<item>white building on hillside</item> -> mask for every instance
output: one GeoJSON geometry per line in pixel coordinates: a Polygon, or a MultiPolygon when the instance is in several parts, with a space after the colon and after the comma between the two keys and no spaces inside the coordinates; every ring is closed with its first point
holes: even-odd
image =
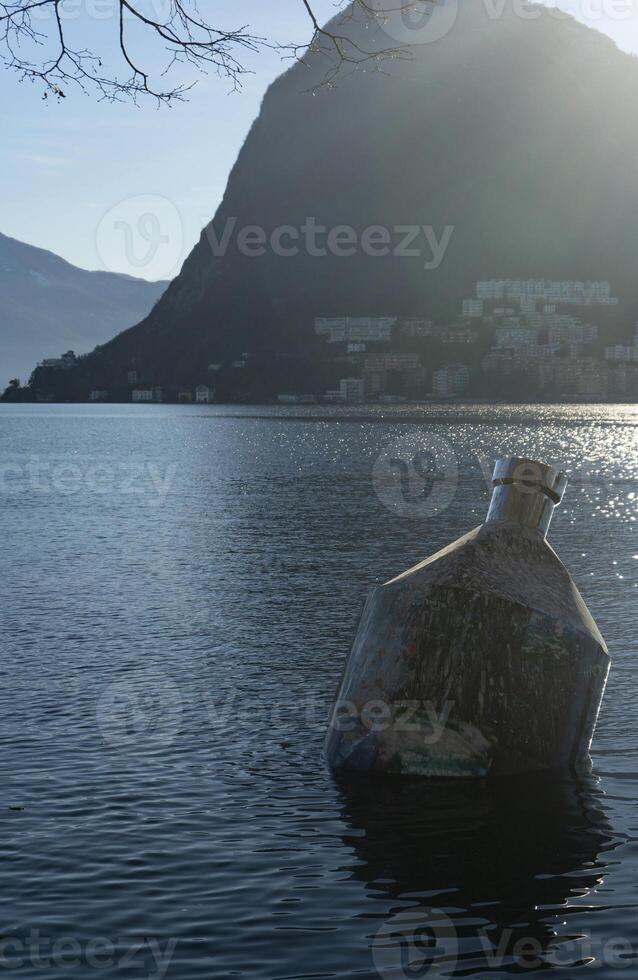
{"type": "Polygon", "coordinates": [[[514,301],[525,305],[540,302],[548,304],[570,304],[583,306],[598,305],[617,305],[619,299],[612,297],[610,283],[606,281],[542,280],[485,280],[477,283],[476,290],[476,297],[481,300],[492,302],[506,300],[514,301]]]}
{"type": "Polygon", "coordinates": [[[616,362],[638,362],[638,345],[633,346],[613,345],[605,348],[605,360],[616,362]]]}
{"type": "Polygon", "coordinates": [[[463,364],[450,364],[442,367],[434,372],[433,385],[433,392],[436,397],[444,398],[455,397],[464,394],[467,389],[469,381],[469,372],[467,366],[463,364]]]}
{"type": "Polygon", "coordinates": [[[329,343],[351,343],[381,341],[387,341],[391,339],[393,330],[398,321],[398,317],[372,316],[353,317],[349,315],[340,317],[319,317],[315,319],[314,325],[316,335],[325,337],[329,343]]]}
{"type": "Polygon", "coordinates": [[[163,398],[162,388],[158,387],[147,389],[133,389],[131,396],[133,402],[137,403],[162,402],[163,398]]]}
{"type": "Polygon", "coordinates": [[[462,308],[462,314],[463,318],[480,318],[483,316],[484,306],[482,299],[467,299],[463,301],[462,308]]]}
{"type": "Polygon", "coordinates": [[[348,378],[340,380],[340,396],[342,400],[348,403],[360,403],[364,401],[365,395],[365,391],[364,380],[359,378],[348,378]]]}
{"type": "Polygon", "coordinates": [[[215,388],[211,386],[201,384],[196,387],[195,392],[196,403],[203,404],[213,403],[215,396],[215,388]]]}

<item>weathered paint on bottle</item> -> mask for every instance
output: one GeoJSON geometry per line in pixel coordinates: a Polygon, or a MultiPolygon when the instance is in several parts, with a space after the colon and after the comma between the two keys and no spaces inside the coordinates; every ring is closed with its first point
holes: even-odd
{"type": "Polygon", "coordinates": [[[326,743],[327,759],[334,768],[446,777],[577,769],[586,763],[609,668],[607,647],[570,575],[545,538],[554,508],[561,500],[568,479],[551,466],[520,458],[507,458],[495,464],[493,497],[486,522],[443,550],[376,589],[368,597],[339,688],[326,743]]]}

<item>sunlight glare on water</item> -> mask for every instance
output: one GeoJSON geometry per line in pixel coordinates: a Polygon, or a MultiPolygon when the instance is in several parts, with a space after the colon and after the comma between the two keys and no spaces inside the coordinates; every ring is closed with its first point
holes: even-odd
{"type": "Polygon", "coordinates": [[[327,409],[152,406],[1,406],[0,494],[5,518],[0,581],[3,615],[0,703],[2,738],[3,935],[23,944],[1,951],[8,976],[42,977],[33,955],[33,929],[39,930],[45,963],[55,941],[71,940],[78,960],[61,974],[87,978],[92,939],[106,937],[114,953],[95,975],[116,978],[159,975],[154,956],[166,951],[165,977],[183,980],[230,976],[278,978],[532,975],[545,967],[571,978],[587,971],[614,978],[622,965],[633,971],[638,902],[638,768],[636,600],[638,581],[638,410],[636,406],[478,406],[327,409]],[[576,784],[512,783],[505,786],[345,780],[327,773],[321,754],[327,714],[366,591],[482,523],[490,499],[489,476],[494,459],[511,453],[565,465],[571,482],[550,531],[550,541],[571,571],[610,648],[613,665],[593,748],[594,774],[576,784]],[[388,458],[402,474],[400,485],[385,465],[388,458]],[[518,941],[534,943],[524,963],[518,941]],[[139,947],[129,967],[122,960],[137,941],[139,947]]]}

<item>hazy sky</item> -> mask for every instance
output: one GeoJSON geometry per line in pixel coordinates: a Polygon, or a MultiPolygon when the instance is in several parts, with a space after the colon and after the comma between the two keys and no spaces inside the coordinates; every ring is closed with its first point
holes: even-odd
{"type": "MultiPolygon", "coordinates": [[[[59,104],[42,98],[42,87],[19,82],[11,72],[1,70],[2,99],[0,105],[2,188],[1,232],[49,249],[84,268],[108,268],[151,279],[173,277],[220,202],[229,172],[269,83],[287,66],[276,52],[265,52],[248,60],[256,74],[246,77],[242,93],[229,95],[229,84],[212,76],[203,79],[186,102],[170,110],[101,103],[69,89],[69,97],[59,104]],[[145,241],[159,233],[167,240],[162,248],[146,248],[145,241]]],[[[281,42],[307,41],[311,33],[302,0],[200,0],[200,13],[230,28],[249,23],[253,32],[281,42]]],[[[613,37],[621,47],[638,52],[638,12],[631,0],[560,0],[560,6],[613,37]]],[[[88,17],[83,12],[78,23],[95,43],[113,28],[113,19],[88,17]]],[[[335,0],[313,0],[317,13],[325,20],[335,11],[335,0]]],[[[68,0],[84,11],[88,0],[68,0]]],[[[105,10],[112,0],[100,0],[105,10]]]]}

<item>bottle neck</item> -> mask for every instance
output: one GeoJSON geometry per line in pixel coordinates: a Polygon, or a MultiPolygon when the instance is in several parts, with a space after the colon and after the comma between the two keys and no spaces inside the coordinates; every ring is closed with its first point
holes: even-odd
{"type": "Polygon", "coordinates": [[[556,502],[550,495],[538,487],[525,486],[515,483],[495,485],[486,522],[511,522],[531,529],[538,530],[545,538],[549,528],[556,502]]]}

